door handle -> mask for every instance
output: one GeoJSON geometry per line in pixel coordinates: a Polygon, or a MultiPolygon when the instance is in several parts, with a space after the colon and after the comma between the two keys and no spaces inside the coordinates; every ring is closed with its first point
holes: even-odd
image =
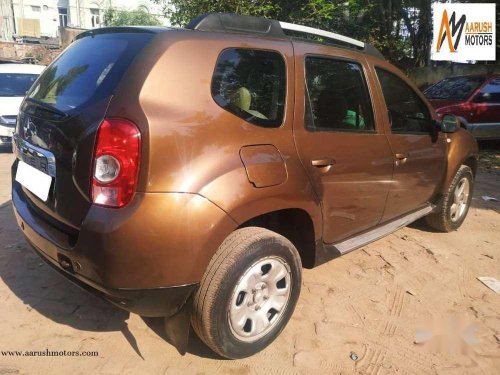
{"type": "Polygon", "coordinates": [[[312,166],[322,169],[323,172],[328,172],[335,163],[335,159],[331,158],[323,158],[319,159],[315,159],[311,161],[312,166]]]}
{"type": "Polygon", "coordinates": [[[409,154],[401,153],[396,153],[395,156],[396,160],[395,162],[396,166],[403,164],[407,161],[408,155],[409,154]]]}

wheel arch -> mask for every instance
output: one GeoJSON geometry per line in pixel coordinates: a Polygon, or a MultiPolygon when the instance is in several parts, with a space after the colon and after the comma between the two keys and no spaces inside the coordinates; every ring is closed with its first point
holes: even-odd
{"type": "Polygon", "coordinates": [[[464,129],[461,129],[456,132],[448,134],[447,166],[443,183],[440,189],[440,194],[445,194],[450,184],[461,165],[467,165],[472,169],[474,177],[477,171],[478,161],[479,156],[477,143],[476,141],[470,132],[464,129]]]}
{"type": "Polygon", "coordinates": [[[297,249],[301,258],[302,264],[305,268],[311,268],[315,266],[316,262],[316,236],[319,229],[315,227],[313,219],[307,211],[301,208],[285,208],[268,212],[250,218],[239,225],[238,228],[251,227],[259,227],[271,230],[287,238],[297,249]]]}
{"type": "Polygon", "coordinates": [[[476,176],[478,164],[478,160],[477,158],[473,156],[468,156],[462,163],[462,165],[465,165],[471,168],[474,177],[476,176]]]}

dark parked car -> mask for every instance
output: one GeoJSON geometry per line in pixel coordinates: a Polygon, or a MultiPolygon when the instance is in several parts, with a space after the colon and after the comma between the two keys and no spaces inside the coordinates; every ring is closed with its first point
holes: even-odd
{"type": "Polygon", "coordinates": [[[181,350],[185,349],[190,324],[205,343],[220,355],[234,359],[252,355],[272,343],[290,319],[300,294],[302,266],[311,267],[361,247],[425,216],[431,226],[442,231],[456,230],[464,222],[471,200],[478,155],[476,142],[452,114],[440,121],[423,95],[371,45],[332,33],[266,19],[225,14],[210,14],[194,20],[186,29],[154,28],[104,28],[84,32],[39,78],[23,102],[14,138],[17,158],[12,167],[12,200],[18,224],[35,251],[67,277],[129,311],[143,315],[165,317],[167,333],[181,350]]]}
{"type": "Polygon", "coordinates": [[[477,75],[475,76],[462,76],[443,79],[425,90],[424,93],[440,116],[447,114],[453,114],[460,117],[464,126],[478,139],[500,139],[500,75],[477,75]]]}

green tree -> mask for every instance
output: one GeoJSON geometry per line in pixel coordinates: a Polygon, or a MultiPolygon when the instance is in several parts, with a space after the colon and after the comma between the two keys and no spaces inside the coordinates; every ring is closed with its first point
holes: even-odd
{"type": "Polygon", "coordinates": [[[104,25],[109,26],[158,26],[162,24],[156,16],[151,14],[146,10],[142,8],[139,8],[135,10],[125,10],[117,9],[112,7],[105,10],[104,15],[104,25]]]}
{"type": "Polygon", "coordinates": [[[292,22],[301,22],[317,27],[325,24],[325,21],[333,19],[336,10],[342,7],[342,2],[339,1],[315,0],[227,0],[152,0],[152,1],[163,6],[163,13],[169,18],[172,25],[180,26],[184,26],[192,19],[202,14],[210,12],[227,12],[272,18],[292,22]]]}
{"type": "Polygon", "coordinates": [[[416,66],[423,66],[429,63],[430,45],[432,37],[431,0],[287,0],[151,0],[163,6],[163,12],[170,20],[173,25],[184,26],[192,19],[202,14],[210,12],[231,12],[240,14],[266,17],[329,30],[369,42],[375,45],[387,59],[404,69],[416,66]]]}

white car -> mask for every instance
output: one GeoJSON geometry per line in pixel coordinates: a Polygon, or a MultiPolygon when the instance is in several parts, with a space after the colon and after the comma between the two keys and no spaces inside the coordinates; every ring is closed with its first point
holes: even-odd
{"type": "Polygon", "coordinates": [[[11,145],[12,141],[12,135],[14,131],[20,106],[26,93],[44,69],[46,66],[23,64],[0,64],[0,147],[11,145]]]}

